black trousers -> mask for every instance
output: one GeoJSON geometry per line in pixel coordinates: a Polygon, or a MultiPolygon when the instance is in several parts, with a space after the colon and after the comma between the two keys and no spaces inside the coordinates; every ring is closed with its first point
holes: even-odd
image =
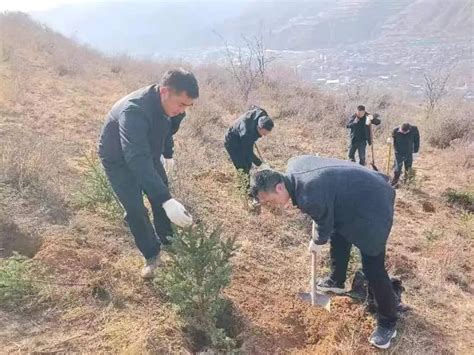
{"type": "Polygon", "coordinates": [[[245,174],[249,174],[252,166],[252,162],[249,163],[246,156],[244,154],[243,148],[236,144],[226,140],[224,144],[226,150],[234,166],[238,170],[242,170],[245,174]]]}
{"type": "Polygon", "coordinates": [[[348,156],[351,161],[355,162],[355,154],[356,150],[358,152],[359,160],[359,164],[365,166],[366,162],[366,145],[367,145],[366,141],[360,141],[358,142],[351,142],[349,146],[349,149],[348,156]]]}
{"type": "MultiPolygon", "coordinates": [[[[161,247],[161,240],[165,240],[167,236],[172,236],[172,230],[171,223],[160,203],[156,202],[148,196],[147,197],[151,205],[153,217],[153,225],[151,224],[148,213],[143,200],[143,193],[147,194],[139,185],[127,166],[122,164],[113,164],[102,161],[107,176],[112,188],[123,207],[126,213],[126,220],[133,236],[137,247],[145,258],[149,259],[158,255],[161,247]]],[[[164,169],[160,174],[167,185],[168,183],[164,169]]]]}
{"type": "MultiPolygon", "coordinates": [[[[365,255],[361,250],[363,271],[369,283],[369,286],[374,296],[378,311],[377,317],[379,325],[388,328],[395,326],[397,319],[397,304],[391,281],[385,268],[385,251],[376,256],[365,255]]],[[[344,283],[346,279],[346,275],[352,244],[343,237],[336,234],[331,239],[330,244],[331,274],[330,278],[334,281],[344,283]]]]}
{"type": "MultiPolygon", "coordinates": [[[[407,173],[412,166],[413,160],[413,155],[412,153],[406,154],[401,154],[395,153],[394,172],[394,178],[393,176],[392,184],[396,184],[399,180],[401,175],[403,166],[404,166],[405,174],[407,173]]],[[[406,174],[405,177],[407,176],[406,174]]]]}

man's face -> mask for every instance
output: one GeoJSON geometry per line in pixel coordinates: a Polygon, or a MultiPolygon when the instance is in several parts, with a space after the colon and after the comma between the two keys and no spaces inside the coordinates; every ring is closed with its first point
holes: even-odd
{"type": "Polygon", "coordinates": [[[164,110],[166,115],[170,117],[173,117],[185,112],[185,110],[193,105],[194,99],[187,96],[186,92],[177,93],[170,88],[166,87],[160,87],[160,94],[162,106],[164,110]]]}
{"type": "Polygon", "coordinates": [[[263,128],[258,128],[258,130],[259,134],[263,137],[266,136],[272,132],[268,130],[263,128]]]}
{"type": "Polygon", "coordinates": [[[360,111],[356,111],[358,112],[356,113],[357,117],[362,118],[366,113],[366,111],[364,110],[360,111]]]}
{"type": "Polygon", "coordinates": [[[287,206],[289,202],[290,198],[289,194],[285,187],[284,183],[280,183],[275,186],[275,191],[269,192],[262,192],[264,191],[258,193],[258,199],[261,204],[273,208],[281,208],[287,206]]]}

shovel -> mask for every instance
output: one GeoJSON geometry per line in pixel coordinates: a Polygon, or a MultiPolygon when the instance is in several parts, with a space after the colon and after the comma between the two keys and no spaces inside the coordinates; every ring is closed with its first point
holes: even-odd
{"type": "Polygon", "coordinates": [[[313,306],[318,306],[330,311],[330,298],[328,295],[318,292],[316,288],[316,279],[315,270],[317,266],[317,257],[316,253],[312,253],[311,276],[311,289],[310,293],[298,292],[298,298],[305,302],[309,303],[313,306]]]}
{"type": "Polygon", "coordinates": [[[374,144],[373,129],[372,124],[369,124],[370,135],[371,141],[371,158],[372,160],[370,164],[375,171],[379,171],[375,164],[374,148],[374,144]]]}
{"type": "MultiPolygon", "coordinates": [[[[311,256],[311,289],[310,293],[306,293],[302,292],[298,293],[298,298],[314,306],[322,307],[328,311],[330,311],[330,298],[328,295],[318,292],[316,288],[316,270],[318,263],[317,257],[318,257],[317,253],[313,252],[311,256]]],[[[315,226],[313,221],[313,239],[315,232],[315,226]]]]}
{"type": "Polygon", "coordinates": [[[256,149],[258,156],[262,163],[265,164],[270,165],[264,160],[259,148],[258,147],[256,143],[254,143],[254,145],[256,149]]]}

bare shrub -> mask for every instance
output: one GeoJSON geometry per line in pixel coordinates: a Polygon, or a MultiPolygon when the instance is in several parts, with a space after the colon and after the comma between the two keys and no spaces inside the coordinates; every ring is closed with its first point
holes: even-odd
{"type": "Polygon", "coordinates": [[[474,137],[474,121],[472,118],[474,114],[474,108],[470,105],[459,100],[452,100],[444,105],[440,110],[433,114],[430,120],[430,123],[425,126],[428,141],[432,146],[440,148],[445,148],[449,146],[454,142],[461,142],[468,143],[473,141],[474,137]]]}
{"type": "Polygon", "coordinates": [[[23,194],[32,194],[37,196],[51,208],[56,209],[60,211],[64,210],[66,205],[62,188],[65,184],[61,182],[60,170],[63,163],[63,158],[59,151],[52,142],[32,137],[18,136],[13,138],[9,138],[0,148],[0,168],[2,181],[10,184],[23,194]]]}

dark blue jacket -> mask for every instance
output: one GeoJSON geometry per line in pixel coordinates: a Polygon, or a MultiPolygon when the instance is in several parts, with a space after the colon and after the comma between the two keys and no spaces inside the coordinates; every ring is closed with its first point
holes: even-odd
{"type": "Polygon", "coordinates": [[[254,145],[261,136],[258,132],[258,122],[260,117],[268,115],[265,110],[255,107],[248,111],[238,118],[228,130],[225,136],[225,144],[230,154],[239,158],[241,167],[250,169],[253,162],[257,167],[262,164],[261,160],[254,154],[254,145]]]}
{"type": "Polygon", "coordinates": [[[318,235],[315,244],[323,244],[333,237],[342,237],[358,247],[363,253],[374,256],[383,252],[392,226],[394,210],[395,191],[388,182],[388,177],[380,173],[368,169],[352,162],[306,155],[290,159],[285,177],[285,183],[294,204],[303,212],[309,215],[316,222],[318,235]]]}
{"type": "MultiPolygon", "coordinates": [[[[356,119],[358,118],[355,113],[350,117],[348,122],[346,126],[350,131],[350,139],[351,143],[367,142],[370,146],[372,143],[372,139],[370,133],[370,126],[366,125],[366,120],[369,113],[366,113],[361,119],[360,117],[356,123],[356,119]]],[[[374,116],[372,120],[372,124],[379,125],[382,121],[378,118],[378,114],[374,114],[374,116]]]]}
{"type": "Polygon", "coordinates": [[[162,153],[166,159],[173,156],[173,140],[172,135],[177,132],[184,115],[169,118],[165,114],[161,105],[158,85],[152,85],[140,89],[124,97],[116,103],[108,114],[100,136],[98,147],[98,153],[101,159],[108,166],[126,166],[138,182],[141,188],[151,197],[163,203],[171,197],[166,183],[167,180],[160,159],[162,153]]]}
{"type": "Polygon", "coordinates": [[[410,125],[409,132],[405,134],[400,132],[398,127],[394,128],[392,132],[393,142],[395,153],[405,156],[411,155],[413,153],[418,153],[420,145],[420,136],[418,128],[410,125]]]}

